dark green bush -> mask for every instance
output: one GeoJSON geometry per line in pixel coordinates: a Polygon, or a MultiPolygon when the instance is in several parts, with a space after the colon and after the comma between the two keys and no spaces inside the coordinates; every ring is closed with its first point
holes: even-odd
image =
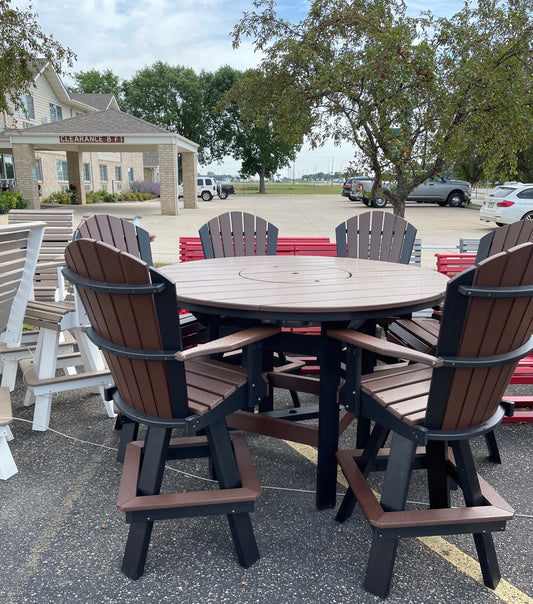
{"type": "Polygon", "coordinates": [[[97,195],[100,201],[108,203],[116,202],[118,198],[118,196],[108,192],[104,190],[100,190],[95,192],[95,195],[97,195]]]}
{"type": "Polygon", "coordinates": [[[22,194],[18,191],[4,191],[0,193],[0,214],[5,214],[11,209],[23,209],[27,207],[28,203],[26,200],[22,199],[22,194]]]}

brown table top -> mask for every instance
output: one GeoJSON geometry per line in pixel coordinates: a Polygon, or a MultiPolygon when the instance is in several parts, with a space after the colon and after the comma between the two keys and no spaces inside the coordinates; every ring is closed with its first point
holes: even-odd
{"type": "Polygon", "coordinates": [[[164,266],[160,270],[176,282],[178,302],[185,308],[214,314],[218,308],[231,315],[285,320],[290,319],[328,320],[376,317],[392,309],[408,312],[438,304],[443,298],[448,278],[437,272],[410,265],[348,258],[311,256],[250,256],[209,259],[164,266]]]}

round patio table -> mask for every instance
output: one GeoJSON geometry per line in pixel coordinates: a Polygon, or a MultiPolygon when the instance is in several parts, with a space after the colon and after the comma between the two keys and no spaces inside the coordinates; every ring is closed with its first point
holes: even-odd
{"type": "MultiPolygon", "coordinates": [[[[404,315],[440,303],[443,299],[448,278],[438,272],[410,265],[360,259],[316,256],[247,256],[209,259],[168,265],[160,269],[164,274],[175,281],[178,301],[183,308],[205,315],[225,316],[285,324],[319,324],[323,335],[332,325],[393,315],[404,315]]],[[[338,406],[336,402],[336,386],[338,382],[338,369],[327,360],[337,357],[332,347],[339,345],[325,337],[317,338],[322,349],[319,354],[321,366],[317,479],[317,508],[334,507],[336,494],[336,453],[338,446],[338,406]]]]}

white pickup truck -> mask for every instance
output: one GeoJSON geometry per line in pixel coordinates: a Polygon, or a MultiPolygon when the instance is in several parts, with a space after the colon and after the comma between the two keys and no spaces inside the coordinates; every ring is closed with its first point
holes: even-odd
{"type": "MultiPolygon", "coordinates": [[[[471,184],[461,180],[449,180],[437,175],[430,178],[413,190],[406,199],[410,201],[436,203],[441,206],[459,207],[465,202],[470,204],[471,194],[471,184]]],[[[365,176],[349,177],[343,185],[341,194],[353,201],[362,201],[364,204],[379,208],[385,207],[387,199],[381,198],[371,201],[371,194],[373,179],[365,176]]],[[[383,183],[383,187],[387,188],[387,183],[383,183]]]]}

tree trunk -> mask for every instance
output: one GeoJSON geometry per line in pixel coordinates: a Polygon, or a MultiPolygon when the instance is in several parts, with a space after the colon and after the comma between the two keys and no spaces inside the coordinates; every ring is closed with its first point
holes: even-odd
{"type": "Polygon", "coordinates": [[[393,208],[393,213],[397,216],[404,218],[405,216],[405,201],[403,201],[399,199],[395,199],[391,201],[391,204],[393,208]]]}
{"type": "Polygon", "coordinates": [[[265,167],[266,166],[262,165],[258,173],[259,175],[259,193],[263,195],[266,191],[265,186],[265,167]]]}

